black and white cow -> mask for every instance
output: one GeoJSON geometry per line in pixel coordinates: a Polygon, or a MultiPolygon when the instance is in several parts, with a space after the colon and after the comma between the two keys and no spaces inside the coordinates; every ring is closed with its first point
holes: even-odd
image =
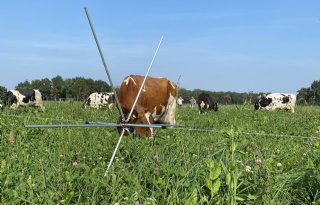
{"type": "Polygon", "coordinates": [[[87,99],[84,104],[84,108],[94,108],[99,109],[102,107],[107,107],[110,109],[111,109],[114,103],[114,98],[115,100],[114,93],[112,92],[108,92],[110,93],[104,92],[100,93],[96,92],[91,94],[90,95],[87,99]]]}
{"type": "Polygon", "coordinates": [[[263,109],[269,110],[282,109],[289,111],[293,112],[292,113],[296,112],[294,110],[296,102],[296,95],[292,94],[276,93],[272,93],[265,96],[258,96],[256,99],[255,105],[254,106],[256,110],[263,109]]]}
{"type": "Polygon", "coordinates": [[[4,104],[15,110],[16,109],[20,106],[31,106],[38,107],[43,111],[45,111],[45,108],[43,104],[42,97],[42,96],[39,90],[37,89],[15,89],[17,90],[12,90],[8,91],[6,95],[4,104]]]}
{"type": "Polygon", "coordinates": [[[210,95],[205,93],[201,93],[198,97],[197,102],[199,108],[199,112],[200,114],[203,113],[208,110],[209,111],[218,111],[218,104],[215,102],[213,100],[210,96],[210,95]]]}

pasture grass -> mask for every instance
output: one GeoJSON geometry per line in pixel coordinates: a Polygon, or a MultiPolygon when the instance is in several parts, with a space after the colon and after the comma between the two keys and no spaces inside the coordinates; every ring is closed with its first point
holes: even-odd
{"type": "Polygon", "coordinates": [[[82,109],[79,102],[45,102],[47,112],[41,112],[32,108],[23,108],[13,111],[7,109],[0,113],[0,204],[133,204],[136,200],[141,204],[287,204],[320,204],[320,107],[297,107],[295,114],[282,111],[254,111],[251,106],[233,105],[221,106],[218,112],[199,115],[196,108],[183,107],[177,110],[177,123],[189,126],[184,128],[156,130],[155,139],[149,140],[136,136],[124,137],[111,169],[107,177],[103,176],[119,136],[115,128],[83,128],[29,129],[23,127],[28,124],[65,124],[82,123],[86,121],[115,122],[119,116],[117,109],[109,110],[82,109]]]}

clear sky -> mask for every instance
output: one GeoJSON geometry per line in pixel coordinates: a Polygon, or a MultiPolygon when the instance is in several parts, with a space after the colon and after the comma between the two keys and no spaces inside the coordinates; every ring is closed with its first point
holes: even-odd
{"type": "Polygon", "coordinates": [[[114,83],[118,86],[124,77],[131,74],[145,74],[162,34],[164,38],[150,73],[151,76],[168,78],[176,82],[181,74],[180,86],[191,90],[196,88],[214,91],[259,92],[294,92],[303,87],[309,87],[314,80],[320,80],[320,0],[270,0],[266,1],[248,0],[227,0],[223,1],[211,0],[192,1],[187,0],[179,1],[168,0],[154,1],[150,0],[138,1],[103,1],[65,0],[45,1],[41,0],[25,1],[12,0],[1,2],[0,35],[0,85],[12,89],[18,82],[60,75],[64,78],[80,76],[97,80],[107,80],[83,7],[88,9],[114,83]]]}

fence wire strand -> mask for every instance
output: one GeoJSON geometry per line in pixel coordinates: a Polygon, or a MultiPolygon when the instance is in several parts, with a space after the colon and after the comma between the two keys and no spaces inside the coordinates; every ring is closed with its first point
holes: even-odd
{"type": "MultiPolygon", "coordinates": [[[[239,131],[235,130],[234,132],[239,134],[248,135],[264,136],[275,137],[293,138],[310,139],[320,139],[320,133],[319,136],[305,136],[293,135],[281,134],[265,133],[251,132],[247,132],[239,131]]],[[[53,118],[33,117],[29,116],[31,115],[26,116],[22,116],[3,114],[3,112],[0,116],[12,117],[19,118],[24,118],[29,120],[32,119],[44,120],[59,121],[68,122],[79,123],[83,123],[86,121],[80,120],[74,120],[59,118],[53,118]]],[[[228,130],[223,130],[207,129],[201,128],[179,127],[175,127],[172,129],[177,130],[193,132],[211,132],[223,134],[228,132],[228,130]]]]}

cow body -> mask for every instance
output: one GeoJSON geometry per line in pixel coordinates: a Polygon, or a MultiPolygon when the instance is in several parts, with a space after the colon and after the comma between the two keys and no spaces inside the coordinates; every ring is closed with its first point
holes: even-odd
{"type": "Polygon", "coordinates": [[[296,112],[294,110],[296,102],[296,95],[292,94],[274,93],[272,93],[267,95],[264,97],[259,97],[256,99],[255,106],[254,106],[256,110],[263,109],[269,110],[282,109],[289,111],[293,112],[292,113],[296,112]]]}
{"type": "Polygon", "coordinates": [[[91,94],[90,95],[87,99],[84,104],[84,108],[94,108],[99,109],[103,107],[107,107],[110,109],[111,109],[114,103],[114,93],[112,92],[108,93],[104,92],[100,93],[96,92],[91,94]]]}
{"type": "MultiPolygon", "coordinates": [[[[176,84],[172,82],[165,78],[158,78],[148,77],[143,88],[139,98],[134,109],[133,115],[129,122],[139,124],[153,124],[154,122],[174,124],[176,123],[175,119],[176,101],[176,84]]],[[[123,111],[126,118],[132,108],[133,107],[134,101],[138,93],[144,78],[144,76],[132,75],[125,77],[120,87],[118,97],[123,111]]],[[[153,128],[146,128],[136,127],[135,129],[140,135],[149,137],[153,135],[153,128]]],[[[130,134],[129,132],[124,134],[130,134]]],[[[119,132],[122,130],[120,128],[119,132]]]]}
{"type": "Polygon", "coordinates": [[[201,93],[198,97],[197,103],[199,108],[199,114],[201,114],[205,112],[206,111],[218,111],[218,104],[215,102],[213,100],[210,96],[210,95],[205,93],[201,93]]]}
{"type": "Polygon", "coordinates": [[[5,104],[9,106],[10,106],[10,108],[15,110],[16,109],[20,106],[31,106],[38,107],[43,111],[45,111],[45,108],[43,104],[42,97],[42,96],[39,90],[37,89],[18,89],[16,90],[11,90],[7,92],[6,100],[5,104]]]}

